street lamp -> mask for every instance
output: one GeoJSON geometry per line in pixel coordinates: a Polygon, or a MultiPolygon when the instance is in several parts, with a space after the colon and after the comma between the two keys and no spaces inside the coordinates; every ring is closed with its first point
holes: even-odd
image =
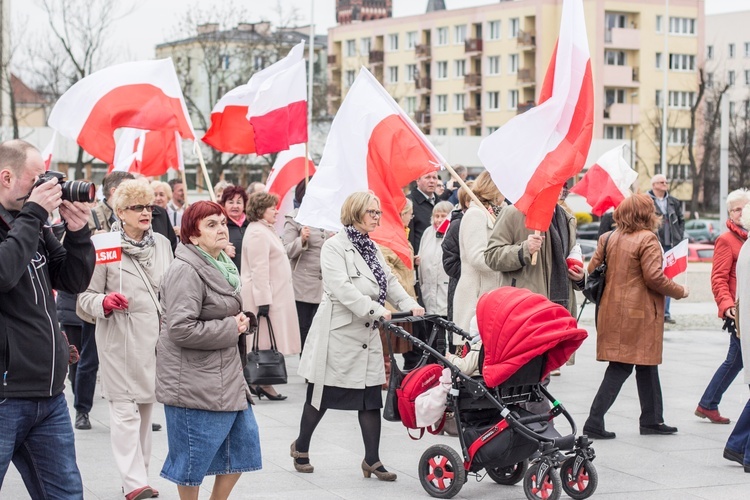
{"type": "Polygon", "coordinates": [[[630,157],[630,167],[634,169],[634,120],[633,118],[634,98],[638,96],[638,92],[632,92],[630,95],[630,157]]]}

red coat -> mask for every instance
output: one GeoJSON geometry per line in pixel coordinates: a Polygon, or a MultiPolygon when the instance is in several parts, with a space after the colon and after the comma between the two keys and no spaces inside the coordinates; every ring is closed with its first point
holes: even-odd
{"type": "Polygon", "coordinates": [[[736,265],[740,250],[747,237],[747,232],[735,225],[731,221],[727,221],[728,232],[723,233],[716,239],[711,276],[711,288],[718,307],[718,317],[723,318],[727,310],[735,305],[736,299],[736,265]]]}

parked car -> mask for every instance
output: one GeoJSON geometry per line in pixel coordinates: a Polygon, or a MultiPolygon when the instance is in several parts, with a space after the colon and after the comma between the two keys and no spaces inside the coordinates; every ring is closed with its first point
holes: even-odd
{"type": "Polygon", "coordinates": [[[576,242],[581,246],[582,254],[585,263],[591,260],[596,249],[597,244],[597,240],[581,239],[576,242]]]}
{"type": "Polygon", "coordinates": [[[579,240],[592,240],[596,241],[598,238],[598,234],[600,223],[598,222],[591,222],[593,223],[584,224],[578,227],[576,231],[576,235],[579,240]]]}
{"type": "Polygon", "coordinates": [[[714,243],[716,239],[721,233],[719,220],[705,219],[692,219],[685,222],[685,231],[690,241],[697,243],[714,243]]]}
{"type": "Polygon", "coordinates": [[[698,243],[688,243],[688,262],[712,262],[714,253],[714,246],[710,244],[698,243]]]}

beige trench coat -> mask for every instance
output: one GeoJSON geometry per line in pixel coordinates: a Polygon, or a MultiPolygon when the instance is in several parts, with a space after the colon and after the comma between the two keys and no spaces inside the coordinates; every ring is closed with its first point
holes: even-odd
{"type": "Polygon", "coordinates": [[[743,372],[744,378],[744,383],[750,384],[750,244],[746,241],[743,245],[738,256],[736,268],[737,278],[738,322],[738,331],[740,334],[741,348],[744,368],[743,372]]]}
{"type": "MultiPolygon", "coordinates": [[[[160,305],[154,301],[148,289],[151,285],[140,276],[133,259],[123,252],[122,259],[122,287],[120,283],[120,263],[97,265],[88,289],[78,296],[78,305],[88,314],[96,318],[96,340],[99,359],[99,365],[104,395],[110,402],[155,403],[155,368],[156,358],[155,349],[159,334],[160,305]],[[102,303],[107,294],[121,291],[128,300],[128,309],[124,311],[114,311],[105,316],[102,303]]],[[[158,285],[173,259],[170,241],[159,234],[154,234],[155,248],[152,277],[157,287],[152,289],[154,296],[158,298],[158,285]]]]}
{"type": "Polygon", "coordinates": [[[442,238],[438,238],[436,229],[431,225],[423,233],[418,254],[422,260],[419,269],[419,275],[420,287],[425,308],[427,314],[437,314],[443,316],[447,316],[447,301],[449,278],[443,266],[442,238]]]}
{"type": "MultiPolygon", "coordinates": [[[[256,314],[260,305],[269,305],[270,317],[279,351],[286,355],[299,354],[301,350],[301,341],[293,287],[291,266],[285,249],[273,226],[261,220],[248,224],[243,240],[241,277],[242,285],[241,295],[245,310],[256,314]]],[[[266,318],[259,318],[258,340],[260,349],[267,349],[271,346],[266,318]]]]}
{"type": "MultiPolygon", "coordinates": [[[[368,386],[381,386],[385,381],[382,347],[378,330],[373,323],[387,311],[377,301],[379,289],[376,279],[363,258],[343,231],[325,242],[321,254],[321,263],[324,287],[324,298],[314,318],[297,373],[315,385],[312,401],[314,407],[319,408],[324,385],[346,388],[363,389],[368,386]]],[[[387,300],[403,311],[419,307],[416,301],[409,296],[391,272],[379,250],[377,254],[388,280],[387,300]]]]}

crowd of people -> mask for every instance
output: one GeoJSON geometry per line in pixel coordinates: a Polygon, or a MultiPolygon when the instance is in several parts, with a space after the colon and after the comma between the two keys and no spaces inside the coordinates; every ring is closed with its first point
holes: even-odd
{"type": "MultiPolygon", "coordinates": [[[[262,468],[260,437],[252,406],[256,400],[279,401],[287,399],[276,386],[253,383],[246,367],[249,339],[253,335],[260,350],[274,346],[285,356],[300,355],[299,373],[308,385],[297,435],[289,447],[295,471],[312,474],[311,439],[328,409],[357,411],[364,446],[363,477],[393,482],[398,477],[384,465],[380,455],[381,408],[390,370],[389,350],[403,354],[404,370],[416,366],[422,354],[401,338],[388,338],[378,323],[396,311],[443,316],[476,335],[475,308],[481,294],[502,286],[525,288],[577,313],[575,290],[582,290],[590,273],[606,259],[611,280],[597,309],[597,359],[609,363],[583,429],[593,439],[613,439],[603,420],[634,368],[641,405],[640,434],[674,434],[678,429],[665,424],[658,367],[662,359],[664,323],[671,321],[667,297],[682,299],[690,292],[662,273],[662,253],[683,239],[684,221],[678,202],[668,194],[664,176],[652,178],[652,192],[632,195],[601,222],[608,225],[587,268],[568,261],[576,246],[576,220],[564,204],[566,190],[562,191],[548,230],[537,234],[526,228],[525,215],[504,197],[486,171],[463,185],[442,182],[434,171],[417,179],[400,213],[410,254],[405,257],[370,239],[383,214],[380,200],[370,192],[353,192],[342,205],[340,233],[301,225],[294,218],[308,186],[303,180],[294,191],[294,212],[279,214],[279,199],[258,182],[245,188],[225,183],[216,186],[218,201],[188,202],[182,181],[150,181],[125,172],[110,172],[102,182],[102,199],[93,205],[65,200],[55,179],[36,185],[46,168],[38,150],[22,140],[0,143],[0,311],[4,324],[0,345],[4,345],[0,449],[0,476],[12,460],[33,498],[82,498],[82,482],[76,463],[73,429],[88,430],[98,371],[103,395],[109,406],[111,446],[125,500],[157,497],[160,493],[149,484],[152,432],[162,427],[152,419],[154,402],[163,403],[169,453],[159,474],[175,484],[181,499],[196,499],[205,476],[216,476],[212,498],[227,498],[242,473],[262,468]],[[92,234],[117,233],[123,253],[120,262],[96,265],[92,234]],[[73,392],[75,417],[72,423],[63,391],[66,374],[73,392]],[[58,214],[66,228],[60,240],[51,229],[52,214],[58,214]],[[54,462],[45,451],[52,447],[57,450],[54,462]]],[[[750,195],[739,189],[727,199],[728,231],[718,239],[711,286],[730,337],[728,353],[700,400],[695,414],[716,423],[730,423],[717,409],[723,393],[743,367],[738,318],[750,318],[750,297],[740,284],[750,271],[750,253],[746,246],[750,195]]],[[[727,442],[724,457],[750,467],[750,401],[727,442]]],[[[442,340],[454,358],[464,340],[456,336],[442,340]]],[[[428,331],[417,321],[410,333],[425,341],[428,331]]],[[[547,412],[547,405],[529,405],[529,412],[547,412]]],[[[468,350],[475,356],[481,342],[468,350]]]]}

